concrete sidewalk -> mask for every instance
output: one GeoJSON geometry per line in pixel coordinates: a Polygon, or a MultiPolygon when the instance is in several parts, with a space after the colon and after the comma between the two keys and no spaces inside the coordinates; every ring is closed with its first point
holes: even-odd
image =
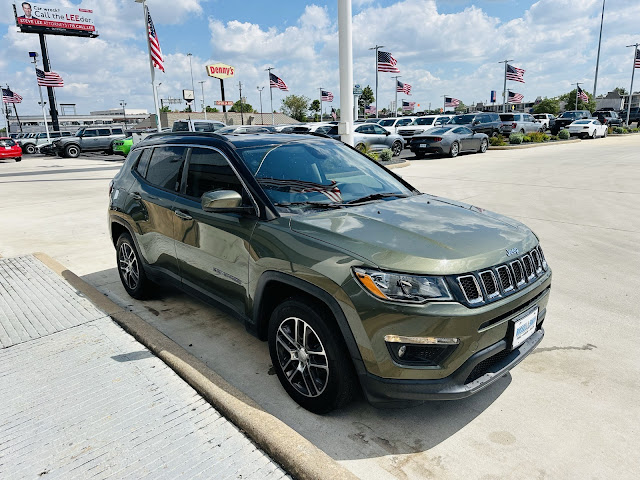
{"type": "Polygon", "coordinates": [[[237,478],[276,479],[289,477],[278,465],[150,351],[123,330],[72,287],[33,256],[0,259],[0,438],[0,478],[115,478],[237,478]]]}

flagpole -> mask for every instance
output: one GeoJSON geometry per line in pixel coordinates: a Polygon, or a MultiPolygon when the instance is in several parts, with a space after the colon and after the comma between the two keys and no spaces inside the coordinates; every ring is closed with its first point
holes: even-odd
{"type": "MultiPolygon", "coordinates": [[[[21,134],[23,131],[22,127],[19,117],[17,110],[16,103],[14,100],[13,104],[14,112],[15,112],[19,127],[21,134]]],[[[7,83],[7,89],[10,91],[12,91],[9,85],[7,83]]]]}
{"type": "Polygon", "coordinates": [[[577,82],[576,85],[576,103],[575,110],[578,110],[578,94],[579,84],[581,84],[584,82],[577,82]]]}
{"type": "Polygon", "coordinates": [[[270,67],[265,70],[266,72],[267,70],[269,75],[270,97],[271,113],[272,121],[272,125],[274,125],[274,117],[272,91],[270,75],[273,68],[274,67],[270,67]]]}
{"type": "MultiPolygon", "coordinates": [[[[43,98],[41,85],[39,83],[38,85],[40,100],[44,122],[47,139],[47,143],[50,143],[51,139],[50,138],[45,108],[43,98]]],[[[37,73],[37,57],[37,53],[33,51],[34,55],[33,57],[34,71],[36,74],[36,78],[38,78],[37,73]]]]}
{"type": "Polygon", "coordinates": [[[502,93],[503,99],[503,113],[506,113],[506,90],[507,72],[507,68],[508,62],[512,61],[514,60],[505,60],[497,63],[503,63],[505,64],[504,71],[504,76],[503,95],[502,93]]]}
{"type": "Polygon", "coordinates": [[[375,95],[376,111],[376,115],[379,115],[379,110],[377,110],[378,98],[378,50],[379,48],[383,48],[385,46],[380,46],[376,44],[376,46],[374,47],[369,48],[369,50],[375,50],[376,67],[375,72],[376,70],[376,91],[375,95]]]}
{"type": "Polygon", "coordinates": [[[320,87],[320,118],[320,122],[322,122],[322,87],[320,87]]]}
{"type": "Polygon", "coordinates": [[[635,47],[634,51],[633,66],[632,72],[631,83],[629,91],[627,110],[626,125],[629,126],[630,112],[633,95],[633,87],[634,77],[636,66],[636,61],[639,43],[634,44],[626,46],[629,47],[633,46],[635,47]]]}
{"type": "Polygon", "coordinates": [[[397,116],[397,100],[398,80],[396,80],[402,76],[398,75],[397,76],[393,76],[391,77],[395,79],[396,86],[395,84],[395,107],[396,111],[394,116],[397,116]]]}
{"type": "Polygon", "coordinates": [[[136,0],[137,3],[142,3],[145,29],[145,33],[147,42],[149,59],[150,64],[151,82],[153,94],[156,116],[157,131],[161,133],[161,127],[160,114],[157,96],[157,89],[155,83],[155,69],[153,63],[151,52],[151,49],[149,41],[149,34],[148,11],[146,4],[146,0],[136,0]]]}

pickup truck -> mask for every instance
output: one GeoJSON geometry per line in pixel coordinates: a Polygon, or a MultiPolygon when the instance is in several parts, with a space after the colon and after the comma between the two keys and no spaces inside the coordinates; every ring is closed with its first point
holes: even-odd
{"type": "MultiPolygon", "coordinates": [[[[630,125],[635,122],[636,122],[638,127],[640,127],[640,107],[632,107],[630,110],[629,115],[629,119],[628,124],[630,125]]],[[[619,115],[626,124],[627,118],[627,110],[624,110],[619,113],[619,115]]]]}
{"type": "Polygon", "coordinates": [[[622,126],[623,120],[615,111],[605,110],[598,110],[593,113],[593,117],[597,117],[600,122],[604,125],[611,126],[611,127],[622,126]]]}
{"type": "Polygon", "coordinates": [[[586,110],[573,110],[571,111],[566,111],[554,120],[552,119],[550,123],[550,129],[552,135],[557,135],[559,131],[568,127],[572,123],[577,120],[585,118],[592,118],[590,111],[586,110]]]}

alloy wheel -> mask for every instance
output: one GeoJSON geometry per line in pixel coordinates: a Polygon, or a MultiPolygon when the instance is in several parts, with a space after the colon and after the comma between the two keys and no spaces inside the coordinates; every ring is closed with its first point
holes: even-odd
{"type": "Polygon", "coordinates": [[[457,142],[455,142],[451,145],[450,150],[450,155],[451,157],[455,157],[458,155],[459,151],[459,147],[457,142]]]}
{"type": "Polygon", "coordinates": [[[320,338],[312,327],[302,319],[295,317],[289,317],[281,322],[276,333],[276,351],[279,365],[286,378],[296,391],[307,397],[317,397],[323,393],[328,384],[329,376],[328,358],[320,338]]]}
{"type": "Polygon", "coordinates": [[[399,156],[401,152],[402,148],[402,146],[400,142],[394,142],[393,146],[392,147],[392,152],[393,156],[399,156]]]}
{"type": "Polygon", "coordinates": [[[127,242],[121,244],[118,254],[118,259],[119,269],[122,277],[129,289],[134,290],[137,288],[139,280],[139,270],[137,258],[133,249],[127,242]]]}

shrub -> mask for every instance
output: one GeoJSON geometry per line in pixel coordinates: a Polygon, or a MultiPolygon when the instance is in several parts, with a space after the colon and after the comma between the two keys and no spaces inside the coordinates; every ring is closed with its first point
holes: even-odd
{"type": "Polygon", "coordinates": [[[518,133],[511,133],[509,137],[509,143],[512,144],[521,144],[523,141],[524,136],[522,134],[518,133]]]}
{"type": "Polygon", "coordinates": [[[527,135],[524,135],[523,138],[523,142],[526,143],[531,143],[532,141],[532,140],[531,136],[527,135]]]}
{"type": "Polygon", "coordinates": [[[391,149],[385,149],[380,152],[379,159],[380,161],[387,162],[391,161],[392,159],[393,154],[391,149]]]}
{"type": "Polygon", "coordinates": [[[636,133],[640,131],[640,128],[637,127],[630,130],[630,131],[634,133],[636,133]]]}
{"type": "Polygon", "coordinates": [[[625,131],[626,130],[622,127],[617,126],[613,128],[613,133],[619,134],[623,134],[625,131]]]}
{"type": "Polygon", "coordinates": [[[559,137],[555,135],[551,135],[553,136],[550,136],[550,140],[552,141],[556,141],[559,140],[559,137]]]}
{"type": "Polygon", "coordinates": [[[540,132],[534,132],[529,135],[529,138],[530,136],[532,142],[536,143],[540,143],[545,142],[549,140],[549,136],[544,133],[540,132]]]}
{"type": "Polygon", "coordinates": [[[497,137],[491,137],[489,140],[491,146],[503,146],[507,145],[502,135],[498,135],[497,137]]]}
{"type": "Polygon", "coordinates": [[[570,138],[570,134],[568,130],[566,129],[562,129],[558,134],[558,138],[562,140],[566,140],[570,138]]]}

